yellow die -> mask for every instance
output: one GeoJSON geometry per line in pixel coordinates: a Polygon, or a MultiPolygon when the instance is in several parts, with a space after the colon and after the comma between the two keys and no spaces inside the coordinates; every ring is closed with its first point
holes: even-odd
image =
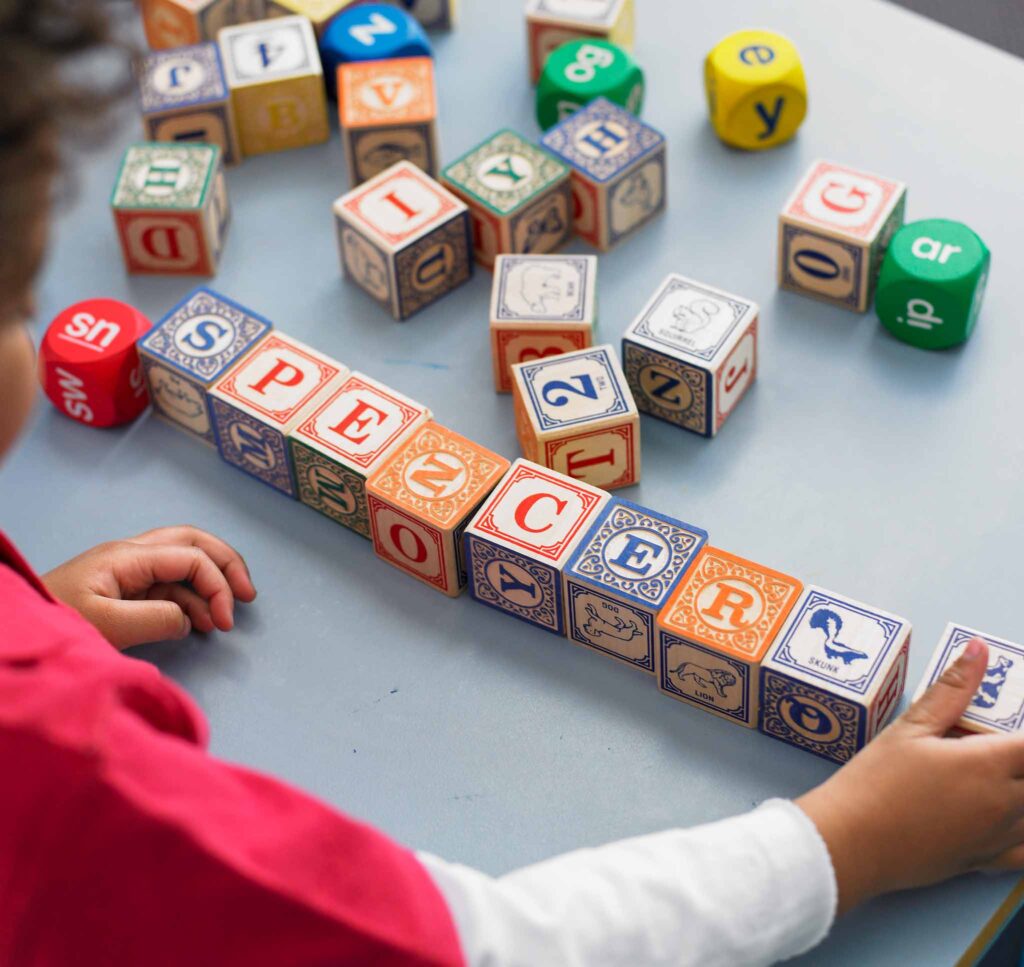
{"type": "Polygon", "coordinates": [[[705,63],[705,82],[710,118],[718,136],[728,145],[749,150],[759,150],[776,146],[792,138],[805,117],[807,108],[807,90],[803,67],[795,46],[783,36],[764,30],[748,30],[732,34],[717,44],[707,56],[705,63]]]}

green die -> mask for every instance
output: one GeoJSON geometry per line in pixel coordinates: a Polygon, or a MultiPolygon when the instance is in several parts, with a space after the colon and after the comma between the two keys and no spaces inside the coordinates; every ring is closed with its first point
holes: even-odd
{"type": "Polygon", "coordinates": [[[977,234],[964,224],[950,220],[932,219],[905,224],[893,237],[884,259],[877,287],[876,311],[884,326],[896,337],[919,348],[944,349],[965,342],[971,334],[980,311],[988,276],[991,258],[989,250],[977,234]]]}
{"type": "Polygon", "coordinates": [[[641,112],[644,94],[644,73],[631,55],[614,43],[593,39],[580,39],[563,44],[550,54],[542,72],[537,91],[537,120],[545,131],[584,107],[596,98],[602,96],[637,115],[641,112]]]}

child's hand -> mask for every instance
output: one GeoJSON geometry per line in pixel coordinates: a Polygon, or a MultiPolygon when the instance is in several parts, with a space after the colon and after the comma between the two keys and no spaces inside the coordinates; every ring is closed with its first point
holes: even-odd
{"type": "Polygon", "coordinates": [[[829,849],[838,881],[840,913],[885,892],[935,883],[961,873],[976,870],[1004,870],[1024,868],[1024,737],[985,735],[944,738],[968,706],[981,683],[987,664],[987,645],[974,638],[961,656],[913,706],[829,780],[796,802],[818,827],[829,849]]]}
{"type": "Polygon", "coordinates": [[[52,594],[91,622],[116,648],[123,649],[146,642],[182,638],[193,629],[207,633],[215,628],[226,631],[233,627],[234,599],[250,603],[257,595],[243,559],[232,547],[207,532],[188,526],[155,529],[130,539],[99,545],[49,572],[42,579],[52,594]]]}

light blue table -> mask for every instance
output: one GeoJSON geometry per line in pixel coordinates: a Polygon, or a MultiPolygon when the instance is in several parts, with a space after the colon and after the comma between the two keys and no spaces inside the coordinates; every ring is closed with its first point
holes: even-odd
{"type": "MultiPolygon", "coordinates": [[[[720,546],[907,616],[915,623],[911,685],[950,618],[1017,640],[1024,638],[1018,583],[1024,516],[1020,512],[1024,343],[1019,296],[1024,148],[1019,122],[1024,63],[883,3],[639,0],[638,56],[649,75],[647,118],[669,135],[670,213],[600,262],[601,328],[613,343],[663,275],[676,270],[755,299],[762,304],[763,340],[759,381],[714,442],[653,422],[644,422],[644,484],[623,495],[705,526],[720,546]],[[775,290],[775,215],[800,174],[819,155],[907,180],[910,217],[946,216],[968,221],[992,247],[995,267],[979,329],[965,349],[936,356],[896,343],[875,321],[775,290]],[[811,85],[810,116],[796,142],[765,155],[738,154],[719,145],[704,119],[701,56],[721,35],[764,23],[791,35],[802,49],[811,85]]],[[[376,560],[368,543],[226,466],[211,452],[150,417],[118,433],[87,430],[41,405],[21,447],[0,476],[4,525],[41,569],[94,543],[163,523],[189,521],[210,528],[244,549],[262,593],[230,636],[151,647],[140,653],[192,691],[210,717],[216,754],[278,774],[413,845],[496,873],[576,847],[743,811],[770,795],[797,795],[830,773],[828,763],[659,696],[651,679],[463,599],[452,602],[376,560]]],[[[404,325],[396,324],[339,274],[329,203],[345,186],[340,142],[319,148],[250,160],[229,175],[235,217],[216,287],[272,318],[279,327],[432,406],[438,420],[510,457],[517,454],[510,399],[493,394],[487,336],[488,273],[404,325]]],[[[450,158],[504,124],[535,137],[520,3],[466,0],[460,28],[436,39],[443,153],[450,158]]],[[[846,919],[807,964],[951,964],[1011,890],[1014,879],[973,877],[933,890],[885,899],[846,919]]],[[[139,133],[132,117],[108,149],[79,159],[80,189],[60,218],[39,304],[44,320],[73,300],[102,295],[126,299],[158,318],[193,282],[125,276],[106,204],[121,148],[139,133]]]]}

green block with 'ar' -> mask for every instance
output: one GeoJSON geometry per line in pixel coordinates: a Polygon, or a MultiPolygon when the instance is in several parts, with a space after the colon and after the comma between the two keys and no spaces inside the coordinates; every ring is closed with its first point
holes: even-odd
{"type": "Polygon", "coordinates": [[[989,250],[979,236],[964,224],[952,220],[933,219],[906,224],[893,236],[885,256],[877,285],[876,310],[881,322],[896,337],[920,348],[945,349],[965,342],[973,331],[983,300],[991,259],[989,250]]]}

